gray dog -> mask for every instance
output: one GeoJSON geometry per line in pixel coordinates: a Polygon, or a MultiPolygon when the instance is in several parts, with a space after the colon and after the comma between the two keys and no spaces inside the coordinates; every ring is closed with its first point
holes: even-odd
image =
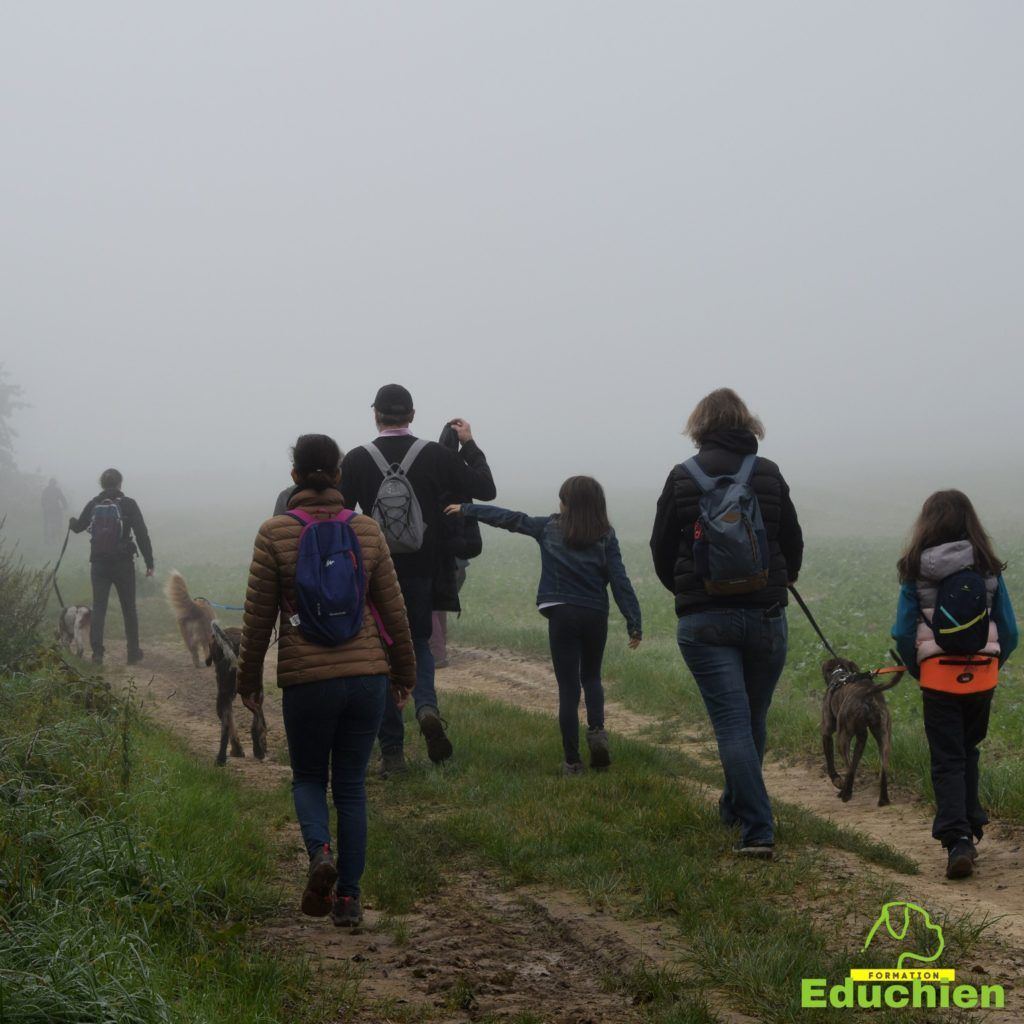
{"type": "MultiPolygon", "coordinates": [[[[221,737],[216,763],[222,766],[226,763],[229,741],[231,748],[231,757],[244,757],[244,751],[239,740],[233,717],[233,708],[236,692],[237,661],[242,631],[234,626],[224,630],[215,619],[211,625],[212,635],[209,654],[205,664],[215,666],[217,685],[216,710],[221,723],[221,737]]],[[[262,761],[266,754],[267,725],[262,708],[253,714],[251,734],[254,757],[262,761]]]]}
{"type": "Polygon", "coordinates": [[[891,747],[891,718],[883,693],[899,682],[904,672],[898,671],[888,683],[877,684],[873,673],[861,671],[854,662],[844,659],[832,659],[823,663],[822,672],[827,688],[822,708],[821,730],[827,773],[839,791],[838,796],[845,802],[850,800],[857,768],[867,744],[867,733],[871,732],[879,746],[881,769],[879,806],[889,805],[887,777],[891,747]],[[847,769],[844,779],[836,771],[833,747],[833,734],[837,734],[838,748],[847,769]],[[850,743],[855,737],[856,741],[851,758],[850,743]]]}

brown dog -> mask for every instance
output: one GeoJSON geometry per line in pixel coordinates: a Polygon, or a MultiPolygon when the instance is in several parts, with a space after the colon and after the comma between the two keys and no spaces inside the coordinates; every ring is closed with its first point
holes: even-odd
{"type": "Polygon", "coordinates": [[[822,672],[827,688],[822,707],[821,731],[827,773],[839,791],[838,796],[845,802],[850,800],[857,768],[867,743],[868,731],[874,736],[879,748],[881,768],[879,806],[888,805],[887,775],[891,748],[891,718],[883,693],[900,682],[903,672],[898,672],[886,684],[877,684],[872,673],[861,671],[854,662],[844,659],[832,659],[823,663],[822,672]],[[837,734],[839,751],[847,768],[845,779],[841,779],[835,767],[833,744],[833,734],[837,734]],[[851,758],[850,743],[855,737],[856,741],[851,758]]]}
{"type": "MultiPolygon", "coordinates": [[[[227,758],[227,748],[230,740],[232,757],[245,757],[244,752],[238,737],[233,718],[233,708],[237,684],[237,662],[242,631],[235,627],[224,629],[214,620],[211,624],[212,641],[206,664],[215,666],[217,685],[216,710],[221,723],[221,739],[216,761],[217,765],[225,765],[227,758]]],[[[267,725],[261,705],[258,711],[253,712],[251,734],[254,757],[261,761],[266,755],[267,725]]]]}
{"type": "Polygon", "coordinates": [[[212,635],[211,624],[215,617],[215,610],[202,598],[194,599],[190,596],[183,576],[175,570],[170,573],[165,588],[165,594],[174,613],[183,639],[192,656],[193,664],[197,668],[201,666],[200,655],[201,649],[208,665],[212,635]]]}

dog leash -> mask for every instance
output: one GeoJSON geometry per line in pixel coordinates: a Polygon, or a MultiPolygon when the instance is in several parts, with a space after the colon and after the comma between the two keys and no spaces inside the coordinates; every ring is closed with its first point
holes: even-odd
{"type": "Polygon", "coordinates": [[[62,608],[66,607],[57,582],[57,574],[68,544],[71,530],[70,522],[66,531],[62,547],[52,574],[51,581],[59,602],[62,608]]]}
{"type": "Polygon", "coordinates": [[[215,602],[205,598],[206,597],[198,597],[194,600],[200,601],[204,601],[211,607],[223,610],[237,611],[244,612],[245,610],[244,606],[231,606],[215,602]]]}
{"type": "Polygon", "coordinates": [[[797,590],[792,584],[787,587],[794,597],[826,649],[834,658],[839,659],[839,656],[827,640],[808,607],[797,590]]]}

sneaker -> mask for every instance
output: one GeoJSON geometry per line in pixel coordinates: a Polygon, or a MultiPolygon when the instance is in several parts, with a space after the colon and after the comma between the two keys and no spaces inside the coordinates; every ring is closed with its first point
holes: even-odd
{"type": "Polygon", "coordinates": [[[325,843],[311,858],[306,887],[302,896],[301,909],[304,914],[315,917],[324,917],[331,911],[332,905],[333,887],[338,875],[329,844],[325,843]]]}
{"type": "Polygon", "coordinates": [[[335,926],[354,928],[362,924],[363,918],[359,897],[336,895],[331,910],[331,920],[335,926]]]}
{"type": "Polygon", "coordinates": [[[385,779],[391,776],[405,773],[408,769],[403,750],[400,749],[392,751],[382,751],[380,760],[379,773],[381,777],[385,779]]]}
{"type": "Polygon", "coordinates": [[[976,856],[976,851],[970,837],[964,836],[957,839],[948,849],[948,860],[945,874],[948,879],[955,879],[968,877],[973,873],[976,856]]]}
{"type": "Polygon", "coordinates": [[[561,772],[562,776],[574,776],[583,774],[585,772],[585,768],[582,762],[564,762],[561,768],[561,772]]]}
{"type": "Polygon", "coordinates": [[[586,738],[590,756],[590,768],[595,769],[605,769],[610,765],[611,761],[610,757],[608,736],[603,728],[588,729],[586,738]]]}
{"type": "Polygon", "coordinates": [[[140,663],[144,657],[144,653],[141,649],[131,653],[127,656],[127,664],[130,666],[140,663]]]}
{"type": "Polygon", "coordinates": [[[772,859],[774,855],[774,845],[771,843],[753,843],[737,842],[733,847],[733,852],[742,857],[762,859],[772,859]]]}
{"type": "Polygon", "coordinates": [[[453,751],[452,745],[445,732],[445,726],[436,709],[431,707],[424,707],[417,714],[421,732],[426,740],[428,756],[431,761],[436,764],[441,763],[451,758],[453,751]]]}

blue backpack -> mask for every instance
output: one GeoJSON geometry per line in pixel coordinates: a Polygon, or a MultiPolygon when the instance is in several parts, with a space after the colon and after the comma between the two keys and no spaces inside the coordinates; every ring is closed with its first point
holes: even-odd
{"type": "Polygon", "coordinates": [[[358,538],[349,523],[355,513],[350,510],[343,510],[329,519],[319,519],[304,510],[291,510],[285,513],[302,524],[294,582],[297,606],[288,619],[308,641],[325,646],[337,646],[357,636],[362,628],[367,582],[358,538]]]}
{"type": "Polygon", "coordinates": [[[694,457],[681,465],[696,483],[701,492],[699,503],[700,514],[694,526],[693,553],[696,574],[710,595],[746,594],[763,588],[768,584],[769,552],[767,536],[756,494],[749,484],[757,455],[749,454],[744,459],[736,473],[711,478],[701,469],[694,457]]]}

